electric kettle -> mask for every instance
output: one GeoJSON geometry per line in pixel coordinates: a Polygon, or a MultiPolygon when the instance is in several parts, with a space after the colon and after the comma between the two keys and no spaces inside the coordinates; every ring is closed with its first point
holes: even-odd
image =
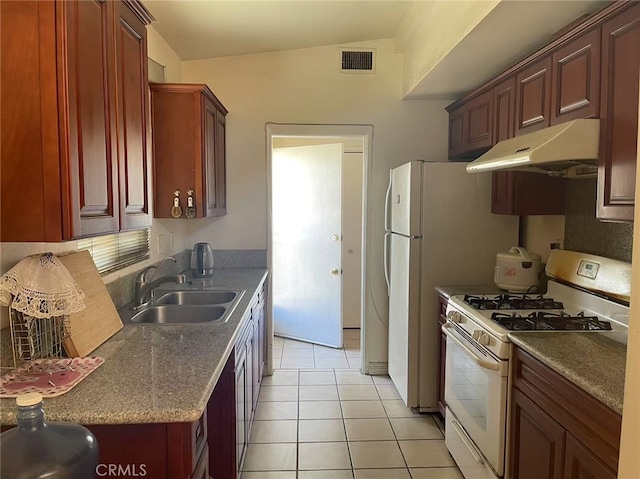
{"type": "Polygon", "coordinates": [[[213,251],[209,243],[196,243],[193,248],[191,255],[191,264],[192,276],[195,278],[202,278],[211,277],[213,274],[213,268],[214,264],[213,257],[213,251]]]}

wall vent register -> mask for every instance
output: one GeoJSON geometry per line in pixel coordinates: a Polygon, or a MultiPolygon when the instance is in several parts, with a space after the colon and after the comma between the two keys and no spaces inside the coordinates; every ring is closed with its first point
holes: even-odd
{"type": "Polygon", "coordinates": [[[349,72],[368,72],[370,73],[374,71],[374,50],[342,50],[341,55],[341,70],[349,72]]]}

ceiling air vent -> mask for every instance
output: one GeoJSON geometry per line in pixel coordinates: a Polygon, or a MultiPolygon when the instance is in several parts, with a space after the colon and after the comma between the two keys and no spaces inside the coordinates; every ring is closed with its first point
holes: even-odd
{"type": "Polygon", "coordinates": [[[341,72],[360,73],[374,73],[374,50],[362,50],[350,49],[348,50],[341,50],[341,72]]]}

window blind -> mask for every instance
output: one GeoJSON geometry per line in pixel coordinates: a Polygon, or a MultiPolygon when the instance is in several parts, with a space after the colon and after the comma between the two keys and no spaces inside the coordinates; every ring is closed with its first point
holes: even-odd
{"type": "Polygon", "coordinates": [[[91,255],[98,270],[102,275],[125,267],[132,264],[149,258],[150,248],[150,229],[146,229],[138,230],[103,236],[89,238],[78,241],[78,250],[88,250],[91,255]]]}

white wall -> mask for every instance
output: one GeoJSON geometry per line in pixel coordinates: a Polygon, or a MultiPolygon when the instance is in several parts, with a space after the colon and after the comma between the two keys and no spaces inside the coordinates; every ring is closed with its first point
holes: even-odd
{"type": "Polygon", "coordinates": [[[147,27],[148,41],[148,57],[166,67],[166,82],[173,83],[182,81],[182,60],[155,29],[152,25],[147,27]]]}
{"type": "Polygon", "coordinates": [[[539,216],[533,216],[523,217],[523,238],[521,238],[522,245],[529,251],[535,252],[541,255],[542,263],[546,263],[551,252],[550,243],[561,243],[561,249],[564,245],[565,215],[541,215],[539,216]]]}
{"type": "Polygon", "coordinates": [[[402,101],[402,55],[396,54],[393,40],[380,40],[349,45],[377,49],[377,74],[344,74],[339,72],[339,46],[333,46],[187,62],[183,63],[183,80],[187,82],[206,82],[228,109],[227,124],[227,215],[217,220],[205,220],[190,223],[188,242],[209,241],[215,248],[266,249],[267,245],[265,126],[267,122],[322,124],[372,124],[374,128],[372,159],[372,179],[369,189],[367,220],[370,228],[370,241],[367,247],[367,263],[372,285],[369,292],[372,299],[366,304],[367,352],[370,362],[387,362],[387,331],[385,323],[388,305],[382,265],[384,197],[390,168],[418,158],[447,159],[447,128],[446,101],[402,101]]]}
{"type": "Polygon", "coordinates": [[[475,1],[440,1],[436,2],[422,1],[414,2],[399,29],[396,36],[399,50],[404,53],[405,57],[403,68],[403,93],[408,95],[416,86],[451,50],[499,4],[500,0],[475,1]]]}

